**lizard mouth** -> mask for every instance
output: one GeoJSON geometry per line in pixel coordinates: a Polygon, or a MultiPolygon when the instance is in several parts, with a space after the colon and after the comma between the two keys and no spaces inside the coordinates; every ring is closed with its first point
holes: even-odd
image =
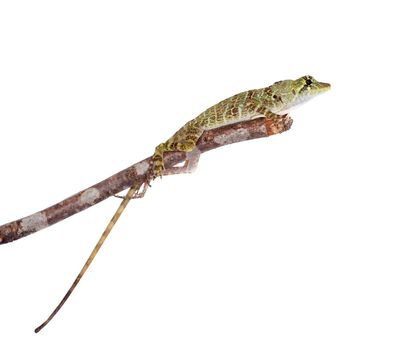
{"type": "Polygon", "coordinates": [[[329,83],[319,83],[319,90],[323,92],[330,90],[331,86],[329,83]]]}

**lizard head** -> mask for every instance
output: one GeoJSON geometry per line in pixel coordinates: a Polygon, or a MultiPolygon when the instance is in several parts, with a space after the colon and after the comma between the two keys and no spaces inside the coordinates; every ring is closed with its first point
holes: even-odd
{"type": "Polygon", "coordinates": [[[330,84],[317,81],[316,79],[311,76],[307,75],[295,80],[287,80],[276,82],[272,87],[273,91],[278,92],[272,97],[280,100],[275,102],[276,108],[276,112],[284,113],[294,106],[301,104],[318,95],[330,89],[330,84]]]}

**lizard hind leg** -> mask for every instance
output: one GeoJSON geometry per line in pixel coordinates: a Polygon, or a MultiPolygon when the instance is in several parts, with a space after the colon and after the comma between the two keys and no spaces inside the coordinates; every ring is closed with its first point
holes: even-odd
{"type": "Polygon", "coordinates": [[[194,172],[197,166],[201,153],[197,147],[193,147],[195,148],[191,151],[186,153],[186,159],[183,165],[181,166],[174,166],[170,168],[168,168],[163,171],[163,175],[172,175],[184,173],[190,173],[194,172]]]}
{"type": "Polygon", "coordinates": [[[200,128],[190,126],[183,128],[179,131],[167,141],[157,146],[154,154],[152,158],[153,167],[152,172],[153,178],[164,175],[177,174],[185,172],[192,172],[195,168],[198,162],[200,155],[200,151],[196,148],[196,144],[203,132],[200,128]],[[164,152],[169,152],[172,151],[179,151],[186,152],[187,156],[184,166],[180,167],[173,167],[169,169],[165,169],[163,161],[163,156],[164,152]]]}
{"type": "Polygon", "coordinates": [[[163,153],[169,149],[167,141],[166,143],[162,143],[158,145],[155,149],[155,151],[151,159],[152,174],[152,178],[154,179],[159,176],[163,176],[162,175],[164,168],[163,157],[163,153]]]}

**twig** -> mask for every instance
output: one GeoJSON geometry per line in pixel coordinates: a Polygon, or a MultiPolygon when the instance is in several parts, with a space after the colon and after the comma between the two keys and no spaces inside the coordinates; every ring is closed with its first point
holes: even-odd
{"type": "MultiPolygon", "coordinates": [[[[60,221],[92,206],[121,191],[134,185],[138,188],[144,183],[149,166],[149,157],[88,188],[54,205],[36,213],[12,222],[0,226],[0,244],[11,242],[50,226],[60,221]]],[[[234,143],[274,135],[289,130],[292,124],[292,120],[288,115],[274,120],[266,118],[260,118],[207,131],[202,136],[197,145],[201,153],[226,145],[234,143]]],[[[165,168],[169,168],[185,160],[186,156],[183,152],[167,152],[164,157],[165,168]]]]}

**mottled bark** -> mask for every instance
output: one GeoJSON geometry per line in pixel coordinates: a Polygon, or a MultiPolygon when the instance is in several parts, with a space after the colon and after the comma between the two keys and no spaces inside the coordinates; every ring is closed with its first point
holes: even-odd
{"type": "MultiPolygon", "coordinates": [[[[142,184],[145,180],[149,165],[149,157],[88,188],[73,195],[54,205],[43,210],[18,220],[0,226],[0,244],[7,243],[21,238],[38,231],[92,206],[121,191],[128,188],[135,182],[142,184]]],[[[201,153],[223,146],[234,143],[274,135],[289,130],[292,124],[292,119],[288,116],[284,116],[274,120],[266,118],[260,118],[253,120],[230,125],[207,131],[202,136],[198,142],[197,146],[201,153]]],[[[165,168],[171,167],[180,162],[185,160],[186,155],[182,152],[167,152],[164,157],[165,168]]]]}

